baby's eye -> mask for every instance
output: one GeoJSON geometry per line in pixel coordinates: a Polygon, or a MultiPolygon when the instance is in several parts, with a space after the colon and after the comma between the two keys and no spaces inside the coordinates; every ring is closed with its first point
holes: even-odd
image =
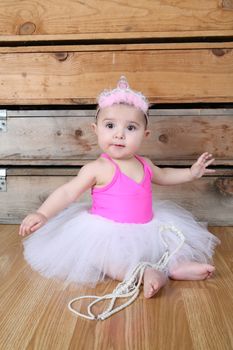
{"type": "Polygon", "coordinates": [[[106,123],[105,127],[111,129],[114,127],[114,124],[110,122],[108,123],[106,123]]]}
{"type": "Polygon", "coordinates": [[[136,127],[134,125],[130,125],[126,128],[130,131],[132,131],[136,130],[136,127]]]}

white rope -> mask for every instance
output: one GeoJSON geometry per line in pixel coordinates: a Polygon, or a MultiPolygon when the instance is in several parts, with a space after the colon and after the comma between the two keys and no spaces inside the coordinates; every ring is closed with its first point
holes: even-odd
{"type": "Polygon", "coordinates": [[[159,233],[162,241],[166,249],[160,260],[154,264],[146,262],[142,262],[137,265],[132,272],[130,278],[119,283],[112,293],[101,296],[81,296],[73,299],[69,302],[68,306],[69,310],[77,315],[90,320],[104,320],[109,317],[115,313],[120,311],[132,303],[138,296],[140,292],[140,287],[142,283],[143,276],[146,268],[149,267],[153,268],[159,271],[166,271],[168,263],[172,256],[177,253],[182,246],[185,240],[183,233],[173,225],[161,225],[160,228],[159,233]],[[169,252],[169,248],[168,244],[162,235],[162,233],[167,230],[174,232],[179,239],[180,243],[172,253],[169,252]],[[82,299],[95,299],[87,306],[87,314],[82,313],[73,308],[72,305],[75,301],[81,300],[82,299]],[[110,300],[109,305],[106,310],[101,313],[97,315],[93,314],[92,309],[93,306],[103,300],[110,300]],[[114,308],[115,303],[118,298],[131,298],[123,304],[119,306],[114,308]]]}

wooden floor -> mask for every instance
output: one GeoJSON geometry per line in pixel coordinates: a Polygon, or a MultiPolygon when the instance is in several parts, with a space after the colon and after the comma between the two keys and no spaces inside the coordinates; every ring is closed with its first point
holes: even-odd
{"type": "Polygon", "coordinates": [[[81,294],[102,294],[111,291],[116,285],[115,281],[99,286],[94,290],[84,290],[80,293],[74,286],[65,287],[62,283],[45,279],[29,268],[23,259],[21,239],[17,234],[18,226],[14,225],[0,225],[0,350],[12,350],[37,349],[46,350],[87,349],[95,350],[116,349],[175,350],[229,350],[233,348],[233,227],[209,229],[222,240],[222,244],[217,249],[215,257],[215,263],[217,270],[215,277],[207,281],[189,282],[170,281],[157,296],[152,299],[146,300],[141,292],[139,297],[131,306],[108,319],[104,321],[91,321],[76,317],[66,308],[69,300],[81,294]]]}

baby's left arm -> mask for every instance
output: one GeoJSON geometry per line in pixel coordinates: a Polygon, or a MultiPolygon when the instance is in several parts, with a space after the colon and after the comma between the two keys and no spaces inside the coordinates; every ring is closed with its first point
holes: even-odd
{"type": "Polygon", "coordinates": [[[152,181],[159,185],[173,185],[187,182],[192,181],[201,177],[206,174],[214,173],[216,171],[212,169],[207,169],[207,167],[215,161],[212,155],[206,152],[201,155],[193,165],[189,168],[178,169],[174,168],[160,168],[156,166],[151,162],[151,167],[153,172],[153,176],[152,181]]]}

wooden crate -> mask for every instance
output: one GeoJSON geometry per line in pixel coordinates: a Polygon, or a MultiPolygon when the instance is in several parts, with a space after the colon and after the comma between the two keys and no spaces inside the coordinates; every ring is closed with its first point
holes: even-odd
{"type": "Polygon", "coordinates": [[[168,1],[148,0],[114,1],[88,0],[84,1],[58,0],[52,2],[44,0],[36,1],[2,0],[0,4],[0,32],[2,41],[49,40],[86,40],[95,39],[106,40],[119,39],[123,40],[128,39],[164,38],[230,36],[233,32],[233,5],[232,0],[207,0],[197,1],[173,0],[168,1]]]}
{"type": "MultiPolygon", "coordinates": [[[[6,110],[5,131],[0,132],[0,165],[51,165],[59,165],[80,166],[91,160],[96,159],[100,152],[98,148],[96,138],[91,128],[91,124],[95,121],[95,110],[6,110]]],[[[233,166],[233,109],[227,109],[154,109],[150,111],[150,125],[151,135],[141,149],[141,154],[147,156],[158,165],[190,165],[204,150],[212,153],[216,159],[215,165],[233,166]]]]}
{"type": "Polygon", "coordinates": [[[91,104],[96,103],[96,96],[105,88],[114,88],[121,74],[126,75],[131,86],[135,89],[144,93],[149,99],[151,103],[218,102],[233,102],[233,41],[228,43],[158,44],[102,45],[70,46],[27,47],[11,48],[0,48],[0,104],[12,105],[65,104],[69,105],[82,104],[91,104]]]}
{"type": "MultiPolygon", "coordinates": [[[[30,210],[35,210],[52,190],[75,175],[83,164],[97,157],[99,153],[95,138],[89,125],[93,121],[94,111],[87,109],[96,102],[96,96],[105,88],[114,88],[121,74],[126,75],[132,87],[144,93],[152,104],[176,104],[225,103],[225,107],[233,101],[233,4],[231,0],[205,0],[201,2],[175,1],[99,1],[95,0],[82,2],[73,0],[50,2],[44,0],[34,1],[3,0],[0,4],[0,102],[2,109],[0,116],[0,167],[6,170],[6,178],[1,178],[0,191],[0,221],[5,222],[19,222],[30,210]],[[50,110],[42,109],[44,105],[50,105],[50,110]],[[77,105],[83,110],[70,109],[77,105]],[[57,109],[61,105],[64,110],[57,109]]],[[[216,174],[191,183],[167,188],[156,186],[154,193],[157,198],[170,198],[190,209],[200,218],[214,224],[232,224],[232,166],[233,162],[232,145],[232,109],[215,109],[151,110],[151,138],[142,148],[142,154],[150,157],[156,165],[188,167],[202,151],[210,151],[216,158],[216,174]]]]}
{"type": "MultiPolygon", "coordinates": [[[[207,222],[211,225],[233,225],[232,209],[233,207],[233,170],[224,170],[217,168],[217,173],[213,176],[207,176],[191,183],[173,186],[173,189],[169,186],[153,186],[154,199],[166,199],[174,201],[191,211],[201,221],[207,222]]],[[[45,169],[37,168],[7,168],[6,186],[5,191],[0,192],[0,223],[18,223],[30,212],[36,210],[53,190],[64,183],[68,181],[78,173],[79,168],[52,168],[46,167],[45,169]]],[[[90,192],[81,197],[81,201],[90,201],[90,192]]]]}
{"type": "MultiPolygon", "coordinates": [[[[96,138],[92,132],[90,125],[94,120],[94,110],[77,110],[8,110],[5,122],[6,129],[0,133],[0,162],[2,168],[6,169],[6,188],[0,192],[0,221],[6,223],[18,223],[27,213],[36,209],[43,202],[50,192],[76,175],[82,165],[98,156],[100,152],[97,146],[96,138]]],[[[150,110],[150,122],[151,136],[147,143],[142,147],[142,154],[150,157],[155,164],[162,166],[190,166],[199,154],[204,151],[212,152],[216,158],[216,173],[211,176],[206,176],[194,182],[171,187],[154,186],[154,195],[156,199],[170,199],[192,211],[201,220],[207,221],[213,225],[233,225],[232,211],[233,205],[233,172],[232,168],[233,160],[232,148],[233,138],[233,109],[195,109],[169,110],[150,110]]],[[[85,200],[90,196],[84,196],[85,200]]]]}

